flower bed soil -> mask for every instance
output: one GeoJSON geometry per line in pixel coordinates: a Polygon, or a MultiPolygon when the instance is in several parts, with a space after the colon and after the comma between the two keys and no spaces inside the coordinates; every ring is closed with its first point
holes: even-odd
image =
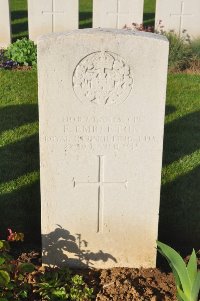
{"type": "Polygon", "coordinates": [[[110,300],[117,301],[172,301],[177,301],[176,296],[176,292],[174,283],[174,279],[172,273],[167,274],[162,272],[158,269],[146,269],[112,268],[114,269],[95,271],[89,271],[88,276],[84,275],[84,278],[89,285],[93,284],[95,295],[97,301],[106,301],[110,300]]]}
{"type": "MultiPolygon", "coordinates": [[[[82,275],[84,280],[89,287],[94,289],[95,301],[111,301],[109,300],[118,301],[177,301],[176,296],[176,292],[174,280],[172,273],[165,273],[156,268],[152,269],[146,269],[142,268],[138,269],[124,268],[112,268],[114,269],[100,270],[91,269],[89,270],[72,270],[72,273],[82,275]]],[[[37,267],[37,271],[33,273],[36,277],[41,271],[41,264],[40,266],[41,259],[38,253],[34,251],[30,253],[24,253],[19,257],[20,261],[27,262],[33,262],[37,267]]],[[[41,301],[33,298],[34,301],[41,301]]]]}
{"type": "MultiPolygon", "coordinates": [[[[72,270],[72,274],[77,274],[82,275],[84,280],[89,287],[94,289],[94,300],[99,301],[177,301],[176,294],[176,290],[173,273],[169,272],[164,272],[157,268],[144,269],[144,268],[137,269],[127,268],[114,268],[112,269],[107,269],[97,270],[93,269],[87,270],[72,270]]],[[[34,252],[28,253],[22,253],[19,259],[24,262],[32,262],[37,265],[37,270],[34,274],[34,276],[41,272],[41,259],[38,252],[34,252]]],[[[161,268],[166,270],[165,262],[161,263],[161,268]]],[[[198,251],[198,268],[200,268],[200,257],[198,251]]],[[[185,260],[187,263],[190,257],[188,255],[185,260]]],[[[42,301],[34,298],[30,301],[42,301]]]]}

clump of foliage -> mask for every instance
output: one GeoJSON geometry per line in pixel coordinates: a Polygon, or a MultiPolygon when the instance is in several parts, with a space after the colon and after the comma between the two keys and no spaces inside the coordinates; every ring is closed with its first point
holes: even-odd
{"type": "Polygon", "coordinates": [[[173,272],[175,279],[177,291],[177,297],[179,301],[198,301],[198,297],[200,290],[200,271],[198,271],[197,266],[197,258],[194,249],[190,257],[190,259],[187,265],[185,263],[181,256],[173,249],[165,244],[158,241],[157,243],[158,247],[158,251],[166,258],[173,272]]]}
{"type": "Polygon", "coordinates": [[[180,36],[173,32],[167,32],[163,34],[168,38],[169,42],[169,69],[172,71],[182,71],[189,68],[194,54],[193,53],[192,49],[187,36],[180,37],[180,36]]]}
{"type": "Polygon", "coordinates": [[[85,284],[83,280],[82,276],[76,275],[72,276],[69,269],[61,269],[54,271],[44,272],[39,278],[36,285],[37,289],[36,290],[42,298],[42,300],[47,301],[54,301],[67,300],[82,301],[91,300],[93,297],[93,289],[88,288],[85,284]]]}
{"type": "Polygon", "coordinates": [[[18,64],[16,64],[18,63],[11,60],[9,60],[5,54],[5,50],[4,49],[0,49],[0,69],[11,69],[17,67],[18,64]]]}
{"type": "Polygon", "coordinates": [[[8,229],[9,233],[7,240],[0,240],[0,301],[29,301],[33,298],[40,301],[41,297],[43,301],[59,301],[63,300],[70,301],[88,301],[93,299],[93,289],[87,287],[82,277],[78,275],[72,275],[69,269],[48,269],[37,267],[30,262],[24,262],[20,259],[14,259],[10,254],[10,244],[13,242],[19,242],[24,240],[24,237],[23,233],[18,233],[14,232],[10,229],[8,229]]]}
{"type": "Polygon", "coordinates": [[[196,38],[196,39],[190,41],[190,45],[193,55],[200,60],[200,38],[196,38]]]}
{"type": "Polygon", "coordinates": [[[168,31],[170,32],[165,31],[162,21],[160,20],[156,30],[153,26],[147,26],[143,24],[139,24],[133,23],[129,26],[124,25],[124,29],[129,30],[140,31],[160,34],[166,36],[169,41],[169,71],[174,72],[179,72],[183,71],[188,70],[196,72],[200,72],[200,38],[195,39],[191,41],[190,37],[184,29],[181,36],[180,36],[173,31],[168,31]]]}
{"type": "Polygon", "coordinates": [[[6,53],[5,53],[8,59],[16,62],[20,65],[25,66],[35,66],[37,62],[37,50],[36,46],[33,41],[26,39],[28,38],[24,38],[20,40],[18,40],[12,44],[8,47],[6,53]]]}
{"type": "Polygon", "coordinates": [[[23,241],[24,235],[20,233],[13,232],[9,229],[8,241],[0,240],[0,301],[9,301],[26,299],[29,297],[31,290],[31,284],[27,282],[27,278],[26,277],[27,273],[33,272],[35,268],[32,263],[23,263],[18,260],[16,260],[9,254],[10,250],[10,245],[9,241],[23,241]]]}

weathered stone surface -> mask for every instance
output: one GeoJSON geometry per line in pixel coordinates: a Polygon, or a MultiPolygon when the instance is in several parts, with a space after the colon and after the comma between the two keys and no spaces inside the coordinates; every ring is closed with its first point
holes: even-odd
{"type": "Polygon", "coordinates": [[[156,9],[156,18],[155,25],[158,30],[160,29],[160,25],[163,26],[163,31],[169,31],[174,30],[177,34],[182,35],[189,34],[190,37],[193,38],[200,36],[200,0],[167,0],[169,1],[163,0],[157,0],[156,9]]]}
{"type": "Polygon", "coordinates": [[[7,0],[0,0],[0,48],[6,48],[11,42],[11,31],[10,16],[9,1],[7,0]]]}
{"type": "Polygon", "coordinates": [[[164,37],[152,34],[122,30],[87,29],[40,37],[38,44],[40,135],[41,185],[42,215],[43,263],[63,265],[64,264],[102,268],[117,266],[140,267],[155,267],[159,206],[165,100],[168,47],[168,42],[164,37]]]}
{"type": "Polygon", "coordinates": [[[108,0],[110,1],[104,0],[93,0],[93,27],[96,28],[100,27],[101,28],[114,28],[121,29],[126,25],[130,25],[133,23],[142,24],[143,20],[143,12],[144,0],[108,0]]]}
{"type": "Polygon", "coordinates": [[[28,0],[28,9],[29,31],[29,38],[37,43],[37,38],[41,35],[49,33],[59,32],[76,29],[78,28],[79,0],[28,0]]]}

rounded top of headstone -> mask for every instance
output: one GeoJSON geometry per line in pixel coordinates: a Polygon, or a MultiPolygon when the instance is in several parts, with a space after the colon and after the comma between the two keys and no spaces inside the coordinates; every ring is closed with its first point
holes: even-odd
{"type": "Polygon", "coordinates": [[[133,36],[137,37],[157,40],[161,42],[168,42],[168,39],[164,36],[160,34],[158,34],[146,32],[136,30],[128,29],[120,29],[100,28],[88,28],[86,29],[77,29],[69,31],[57,33],[52,33],[40,36],[38,39],[38,42],[48,39],[53,38],[51,39],[56,39],[62,37],[66,37],[74,35],[100,35],[125,36],[133,36]]]}

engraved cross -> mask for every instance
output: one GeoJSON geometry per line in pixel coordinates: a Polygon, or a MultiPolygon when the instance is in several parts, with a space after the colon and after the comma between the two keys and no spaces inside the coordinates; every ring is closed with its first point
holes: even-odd
{"type": "Polygon", "coordinates": [[[74,178],[73,181],[73,185],[75,189],[77,187],[75,186],[84,185],[95,185],[98,189],[98,203],[97,222],[97,233],[101,232],[102,233],[103,233],[103,229],[104,207],[104,187],[107,185],[124,185],[126,189],[127,188],[128,182],[127,180],[119,182],[106,182],[104,179],[105,162],[104,159],[105,157],[102,155],[98,155],[98,180],[93,182],[94,181],[82,182],[77,182],[74,178]]]}
{"type": "Polygon", "coordinates": [[[183,28],[183,21],[184,17],[188,16],[192,17],[190,16],[193,16],[193,14],[184,14],[184,1],[181,1],[181,12],[178,14],[170,14],[171,18],[173,16],[179,17],[179,36],[181,35],[183,28]]]}
{"type": "Polygon", "coordinates": [[[52,6],[51,11],[42,11],[42,14],[50,14],[52,17],[52,32],[55,32],[55,15],[58,14],[62,14],[65,12],[63,11],[56,11],[55,8],[55,0],[52,0],[52,6]]]}
{"type": "Polygon", "coordinates": [[[119,29],[120,27],[120,16],[126,15],[130,15],[130,13],[128,12],[123,12],[125,13],[120,12],[121,10],[120,0],[117,0],[117,11],[113,12],[107,12],[108,15],[115,15],[116,17],[116,28],[119,29]]]}

